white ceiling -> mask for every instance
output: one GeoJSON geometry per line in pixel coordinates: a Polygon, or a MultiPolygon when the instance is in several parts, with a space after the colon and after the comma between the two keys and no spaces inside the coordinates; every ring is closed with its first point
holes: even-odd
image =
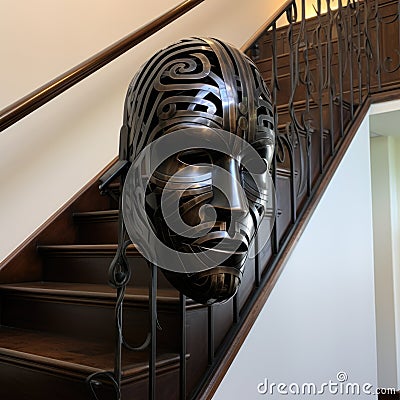
{"type": "Polygon", "coordinates": [[[393,111],[372,115],[370,117],[370,130],[372,135],[374,134],[388,136],[395,136],[400,137],[400,112],[398,109],[397,111],[393,111]]]}

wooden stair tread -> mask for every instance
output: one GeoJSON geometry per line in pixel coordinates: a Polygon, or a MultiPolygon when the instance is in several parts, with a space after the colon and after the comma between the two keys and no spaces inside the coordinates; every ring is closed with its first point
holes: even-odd
{"type": "MultiPolygon", "coordinates": [[[[71,283],[69,282],[44,282],[29,282],[9,284],[4,284],[0,285],[0,291],[9,293],[11,292],[30,295],[47,295],[54,296],[75,297],[91,299],[101,299],[114,301],[116,298],[116,289],[106,284],[71,283]]],[[[125,300],[129,302],[148,302],[148,289],[141,287],[132,287],[128,286],[126,289],[125,300]]],[[[163,303],[177,303],[179,300],[179,294],[175,289],[165,288],[159,288],[157,291],[157,301],[163,303]]]]}
{"type": "Polygon", "coordinates": [[[112,210],[91,211],[83,212],[77,212],[73,214],[73,217],[77,223],[82,223],[100,221],[114,221],[118,220],[119,210],[115,209],[112,210]]]}
{"type": "MultiPolygon", "coordinates": [[[[114,255],[117,250],[117,244],[67,244],[63,245],[39,245],[37,248],[40,253],[45,254],[61,254],[66,255],[87,254],[100,255],[114,255]]],[[[127,249],[127,255],[140,256],[142,255],[140,253],[132,243],[127,249]]]]}
{"type": "MultiPolygon", "coordinates": [[[[101,343],[38,331],[33,331],[4,327],[0,327],[0,360],[41,369],[47,369],[64,373],[80,375],[85,377],[94,372],[107,370],[112,371],[114,366],[114,354],[113,343],[105,345],[101,343]]],[[[139,352],[123,351],[123,374],[126,379],[135,375],[144,374],[148,371],[148,351],[139,352]]],[[[156,365],[161,368],[174,364],[178,366],[179,358],[177,354],[164,353],[159,355],[156,365]]]]}

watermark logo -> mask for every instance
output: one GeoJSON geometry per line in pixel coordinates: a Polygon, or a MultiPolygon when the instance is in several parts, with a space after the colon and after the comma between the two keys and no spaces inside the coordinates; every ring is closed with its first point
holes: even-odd
{"type": "Polygon", "coordinates": [[[346,372],[342,371],[340,371],[339,373],[338,371],[337,378],[338,382],[344,382],[348,380],[348,376],[346,372]]]}
{"type": "Polygon", "coordinates": [[[288,395],[321,396],[328,394],[334,395],[351,396],[367,395],[390,394],[396,394],[396,388],[375,388],[370,382],[362,383],[350,382],[348,374],[344,371],[339,371],[336,375],[335,379],[330,379],[326,382],[319,384],[312,382],[298,383],[270,382],[267,377],[257,385],[257,392],[261,395],[266,395],[275,396],[280,395],[284,396],[288,395]]]}

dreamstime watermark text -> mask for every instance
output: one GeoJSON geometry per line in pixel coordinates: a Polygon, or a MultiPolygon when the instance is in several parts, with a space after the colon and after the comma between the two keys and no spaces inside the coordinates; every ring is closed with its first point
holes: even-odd
{"type": "Polygon", "coordinates": [[[349,381],[349,378],[346,372],[340,370],[337,374],[335,379],[331,379],[326,382],[319,384],[311,382],[306,382],[301,384],[297,383],[271,382],[266,378],[257,385],[257,390],[260,395],[306,395],[310,396],[312,395],[319,396],[327,394],[351,396],[360,395],[396,394],[396,388],[376,388],[370,383],[357,383],[349,381]]]}

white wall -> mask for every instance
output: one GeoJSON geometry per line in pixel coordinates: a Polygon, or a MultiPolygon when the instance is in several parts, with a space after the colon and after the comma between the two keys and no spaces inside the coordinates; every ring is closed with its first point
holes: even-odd
{"type": "Polygon", "coordinates": [[[391,223],[392,230],[391,237],[393,264],[394,307],[396,324],[395,327],[396,345],[395,350],[397,362],[396,368],[397,378],[396,388],[400,388],[400,228],[399,209],[400,175],[399,164],[400,152],[400,137],[389,137],[389,154],[391,189],[391,201],[392,205],[391,210],[391,214],[392,218],[391,223]]]}
{"type": "Polygon", "coordinates": [[[390,384],[400,388],[400,243],[400,223],[399,219],[400,201],[400,133],[399,129],[400,117],[400,100],[393,101],[372,105],[370,112],[370,123],[372,132],[382,137],[371,138],[371,159],[375,160],[371,166],[373,171],[372,178],[374,226],[374,239],[376,290],[377,338],[378,366],[378,381],[380,385],[390,384]]]}
{"type": "Polygon", "coordinates": [[[398,277],[398,257],[397,253],[398,229],[399,225],[397,211],[398,207],[397,194],[396,160],[394,156],[395,144],[395,138],[386,136],[371,137],[371,168],[373,211],[375,279],[377,331],[378,377],[379,385],[383,387],[398,387],[398,363],[396,331],[396,277],[398,277]]]}
{"type": "MultiPolygon", "coordinates": [[[[214,36],[240,46],[257,30],[280,4],[280,0],[267,2],[263,0],[207,0],[179,21],[166,28],[102,70],[4,132],[0,134],[0,261],[4,258],[110,161],[117,155],[119,129],[121,122],[123,102],[128,83],[140,65],[158,49],[173,41],[189,36],[214,36]]],[[[58,0],[38,0],[34,2],[17,0],[0,4],[0,47],[2,53],[0,67],[0,108],[4,107],[144,24],[177,4],[179,0],[158,0],[144,3],[140,1],[116,0],[112,2],[101,0],[58,0]]]]}
{"type": "Polygon", "coordinates": [[[395,176],[396,187],[394,195],[397,201],[394,205],[393,219],[391,220],[394,222],[392,232],[392,242],[394,249],[394,294],[396,330],[396,346],[397,368],[397,388],[400,388],[400,218],[399,220],[400,212],[400,137],[393,138],[394,144],[392,151],[393,169],[395,176]]]}
{"type": "MultiPolygon", "coordinates": [[[[322,384],[337,381],[336,377],[339,372],[345,372],[348,376],[348,383],[370,383],[376,387],[377,373],[374,299],[374,283],[369,156],[369,121],[367,117],[364,121],[292,254],[277,284],[212,400],[277,398],[294,399],[309,399],[315,396],[278,395],[275,388],[274,395],[260,395],[256,387],[267,378],[270,383],[302,384],[309,383],[322,384]]],[[[330,395],[327,388],[325,394],[314,397],[326,399],[339,397],[330,395]]],[[[372,399],[376,396],[361,395],[353,397],[360,399],[372,399]]]]}
{"type": "Polygon", "coordinates": [[[400,133],[399,129],[400,117],[400,100],[376,104],[371,107],[370,117],[371,131],[378,136],[371,139],[371,162],[373,197],[374,241],[376,289],[377,341],[378,363],[378,381],[381,386],[390,385],[400,388],[400,247],[400,223],[399,219],[400,201],[400,133]]]}

